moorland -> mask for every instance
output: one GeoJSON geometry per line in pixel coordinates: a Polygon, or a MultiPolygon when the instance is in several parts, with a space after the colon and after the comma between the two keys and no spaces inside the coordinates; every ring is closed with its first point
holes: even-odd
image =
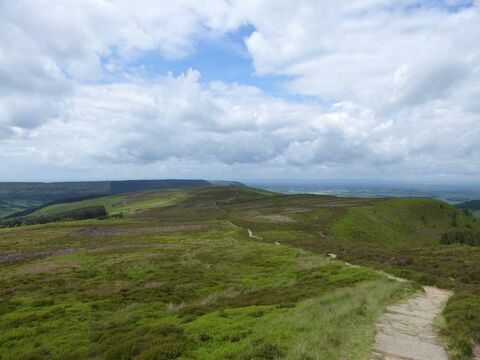
{"type": "Polygon", "coordinates": [[[422,291],[420,285],[431,285],[452,290],[453,294],[437,322],[443,341],[454,359],[470,359],[474,345],[480,342],[480,247],[461,240],[480,233],[480,221],[470,213],[437,200],[397,198],[365,199],[303,194],[287,195],[246,187],[226,185],[129,192],[48,205],[4,221],[0,234],[0,353],[2,359],[132,359],[369,359],[375,334],[375,321],[389,306],[422,291]],[[384,271],[412,281],[398,282],[377,270],[384,271]],[[345,262],[362,266],[348,266],[345,262]]]}
{"type": "Polygon", "coordinates": [[[115,181],[96,181],[62,182],[45,183],[37,182],[0,182],[0,218],[24,216],[36,209],[52,203],[59,202],[63,203],[109,195],[153,189],[188,188],[215,185],[234,184],[227,182],[216,182],[201,180],[166,179],[162,180],[137,180],[115,181]]]}

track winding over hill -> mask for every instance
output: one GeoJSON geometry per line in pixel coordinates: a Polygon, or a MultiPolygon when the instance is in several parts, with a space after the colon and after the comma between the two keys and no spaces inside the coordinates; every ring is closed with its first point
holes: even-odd
{"type": "MultiPolygon", "coordinates": [[[[374,345],[374,349],[371,360],[449,360],[448,354],[440,343],[437,335],[433,329],[433,321],[441,312],[446,302],[452,294],[450,291],[428,286],[423,286],[424,293],[419,295],[400,304],[389,306],[385,314],[380,317],[377,323],[377,333],[374,345]]],[[[406,280],[381,271],[377,271],[393,280],[404,282],[406,280]]],[[[347,266],[356,267],[360,266],[344,262],[347,266]]],[[[328,254],[332,258],[336,258],[336,254],[328,254]]]]}
{"type": "MultiPolygon", "coordinates": [[[[423,286],[424,292],[416,297],[395,305],[389,306],[384,314],[377,320],[377,333],[375,339],[374,348],[371,360],[449,360],[449,356],[444,348],[440,343],[438,336],[433,329],[433,321],[442,311],[443,307],[453,292],[429,286],[423,286]]],[[[404,282],[409,281],[381,271],[376,271],[393,280],[404,282]]],[[[357,267],[361,266],[343,262],[346,266],[357,267]]],[[[336,259],[336,254],[328,254],[331,258],[336,259]]]]}
{"type": "Polygon", "coordinates": [[[441,312],[444,305],[451,295],[451,292],[432,287],[424,286],[424,293],[403,303],[391,306],[387,308],[387,312],[381,316],[377,324],[377,334],[375,339],[373,359],[390,360],[448,360],[449,358],[446,351],[440,343],[437,335],[434,331],[432,325],[434,318],[441,312]]]}

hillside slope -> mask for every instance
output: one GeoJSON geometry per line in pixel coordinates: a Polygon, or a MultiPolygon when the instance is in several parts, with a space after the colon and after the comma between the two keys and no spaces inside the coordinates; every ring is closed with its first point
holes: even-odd
{"type": "MultiPolygon", "coordinates": [[[[50,328],[41,341],[49,351],[58,344],[55,335],[64,332],[73,321],[77,330],[72,336],[82,339],[78,357],[115,356],[113,343],[127,343],[121,351],[147,358],[147,350],[157,355],[165,352],[200,358],[317,358],[320,343],[327,359],[340,359],[356,348],[360,358],[368,358],[376,317],[386,305],[412,292],[412,288],[395,285],[367,270],[351,268],[347,271],[342,264],[326,260],[324,254],[334,253],[341,259],[381,269],[426,285],[432,284],[455,291],[444,312],[446,338],[451,352],[456,359],[467,359],[473,341],[480,341],[480,247],[440,244],[442,234],[453,231],[479,231],[480,221],[443,202],[427,199],[365,199],[312,195],[285,195],[246,187],[224,186],[130,193],[46,207],[38,211],[35,216],[53,215],[90,206],[104,206],[116,218],[55,223],[0,230],[0,260],[5,265],[1,271],[4,321],[9,325],[0,330],[0,348],[31,353],[37,350],[26,346],[31,336],[26,329],[31,325],[50,328]],[[85,336],[86,326],[96,328],[93,338],[85,336]],[[332,323],[337,317],[352,319],[347,322],[332,323]],[[53,325],[40,314],[51,314],[53,325]],[[87,292],[76,290],[78,281],[87,292]],[[22,336],[15,336],[19,323],[22,336]],[[363,329],[364,336],[352,329],[363,329]],[[81,318],[69,317],[81,312],[81,318]]],[[[65,334],[61,346],[47,357],[59,356],[70,349],[72,338],[65,334]]]]}
{"type": "MultiPolygon", "coordinates": [[[[149,359],[240,359],[313,358],[340,359],[355,353],[358,358],[368,358],[374,338],[375,320],[388,305],[417,291],[415,285],[396,282],[372,270],[353,268],[303,249],[250,240],[245,229],[228,221],[230,208],[278,197],[273,193],[241,187],[153,191],[95,199],[113,212],[122,211],[125,217],[112,219],[58,222],[44,225],[26,226],[0,230],[0,351],[2,358],[149,359]]],[[[84,207],[82,202],[65,204],[72,211],[84,207]]],[[[54,215],[60,205],[55,205],[49,212],[54,215]]]]}
{"type": "Polygon", "coordinates": [[[232,184],[241,185],[240,183],[223,181],[189,180],[177,179],[166,179],[162,180],[140,180],[118,181],[96,181],[74,182],[40,183],[0,183],[0,218],[17,214],[21,215],[30,209],[54,202],[59,201],[63,202],[87,198],[158,189],[176,189],[211,186],[227,186],[232,184]]]}
{"type": "Polygon", "coordinates": [[[469,201],[457,204],[455,206],[462,209],[466,209],[474,211],[476,210],[480,210],[480,200],[471,200],[469,201]]]}

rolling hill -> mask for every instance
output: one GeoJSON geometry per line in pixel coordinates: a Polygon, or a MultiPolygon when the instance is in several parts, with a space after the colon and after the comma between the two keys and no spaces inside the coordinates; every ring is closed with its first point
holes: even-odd
{"type": "Polygon", "coordinates": [[[472,200],[465,202],[454,205],[458,208],[470,211],[472,214],[478,218],[480,218],[480,200],[472,200]]]}
{"type": "Polygon", "coordinates": [[[475,210],[480,210],[480,200],[471,200],[469,201],[457,204],[456,203],[456,207],[463,209],[466,209],[474,211],[475,210]]]}
{"type": "Polygon", "coordinates": [[[117,181],[97,181],[75,182],[39,183],[0,183],[0,218],[19,215],[23,215],[32,209],[54,202],[62,202],[73,201],[110,195],[114,195],[132,192],[159,189],[175,189],[199,187],[212,186],[243,185],[237,182],[219,181],[193,180],[171,179],[163,180],[139,180],[117,181]]]}
{"type": "Polygon", "coordinates": [[[353,352],[360,359],[369,357],[375,329],[374,323],[386,306],[419,291],[416,283],[437,285],[455,291],[444,311],[442,332],[454,359],[469,359],[473,343],[480,342],[480,247],[441,243],[442,236],[448,232],[479,231],[480,221],[444,202],[428,199],[366,199],[313,195],[286,195],[240,186],[210,186],[170,190],[148,190],[47,206],[31,214],[26,218],[53,217],[56,221],[45,224],[0,229],[0,352],[7,358],[18,355],[45,358],[129,358],[268,359],[349,358],[353,352]],[[63,214],[100,206],[107,212],[101,219],[71,220],[60,221],[63,214]],[[400,284],[373,269],[384,270],[415,282],[400,284]],[[364,266],[356,268],[328,258],[325,254],[334,254],[342,260],[364,266]]]}

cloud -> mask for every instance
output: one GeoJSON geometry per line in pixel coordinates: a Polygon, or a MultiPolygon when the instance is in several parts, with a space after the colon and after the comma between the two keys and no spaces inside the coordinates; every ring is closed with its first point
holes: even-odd
{"type": "Polygon", "coordinates": [[[303,103],[275,98],[253,87],[217,82],[203,85],[199,72],[192,70],[176,77],[166,76],[148,80],[137,78],[122,83],[85,85],[77,88],[68,101],[64,103],[58,118],[45,124],[34,131],[31,136],[16,143],[29,145],[29,157],[46,167],[57,166],[75,170],[101,166],[108,168],[154,167],[163,164],[203,164],[208,168],[227,165],[231,172],[248,165],[274,173],[276,168],[298,168],[308,172],[321,166],[323,172],[357,172],[364,175],[386,172],[400,174],[407,169],[416,169],[422,162],[430,162],[435,171],[444,173],[461,172],[480,154],[476,142],[480,134],[475,117],[465,118],[459,110],[445,109],[443,114],[437,109],[435,122],[423,122],[428,108],[418,108],[405,114],[405,120],[394,122],[352,103],[338,103],[332,106],[316,103],[303,103]],[[458,123],[457,116],[462,116],[462,123],[458,123]],[[451,133],[463,133],[452,138],[451,133]]]}
{"type": "MultiPolygon", "coordinates": [[[[480,49],[476,45],[480,27],[480,10],[474,4],[457,12],[452,11],[453,4],[426,2],[405,1],[401,2],[384,0],[360,2],[340,1],[333,6],[326,2],[284,2],[283,6],[275,7],[273,2],[266,7],[277,9],[266,16],[256,8],[248,7],[249,17],[257,30],[245,41],[253,59],[256,70],[261,74],[290,76],[284,85],[293,92],[338,101],[355,101],[363,105],[380,109],[389,105],[392,101],[401,106],[413,106],[441,96],[456,82],[462,80],[469,72],[478,71],[480,49]]],[[[457,6],[466,2],[457,2],[457,6]]]]}
{"type": "Polygon", "coordinates": [[[479,176],[480,168],[474,164],[480,156],[480,104],[480,49],[477,44],[480,33],[480,13],[478,4],[466,1],[415,1],[371,0],[359,2],[293,1],[214,0],[202,3],[184,0],[166,4],[153,0],[60,2],[51,0],[0,2],[0,170],[6,171],[13,164],[22,165],[24,177],[36,169],[57,176],[64,174],[79,177],[122,176],[122,169],[154,177],[158,171],[190,174],[194,176],[231,173],[230,177],[292,175],[312,177],[319,173],[331,176],[479,176]],[[176,75],[150,73],[142,68],[142,57],[153,52],[166,59],[189,59],[201,38],[221,37],[246,25],[255,30],[244,39],[256,76],[273,76],[288,94],[277,98],[267,89],[222,81],[204,82],[196,69],[176,75]]]}
{"type": "Polygon", "coordinates": [[[252,87],[237,85],[229,85],[219,82],[204,86],[200,83],[200,74],[192,70],[177,77],[167,76],[148,81],[139,78],[134,81],[104,85],[91,85],[77,88],[60,120],[44,126],[37,133],[51,135],[66,133],[71,134],[60,147],[51,148],[47,146],[44,150],[57,162],[58,149],[66,148],[66,157],[89,157],[93,160],[116,163],[148,163],[174,158],[181,158],[202,161],[217,161],[230,164],[251,162],[256,163],[273,159],[295,138],[304,138],[312,135],[304,134],[305,129],[296,126],[299,120],[309,116],[316,117],[321,107],[300,105],[273,98],[252,87]]]}
{"type": "Polygon", "coordinates": [[[37,1],[20,0],[13,2],[0,2],[0,109],[2,126],[28,129],[38,125],[58,115],[59,105],[72,90],[81,84],[122,78],[129,63],[146,51],[156,51],[166,57],[176,58],[184,56],[195,50],[195,39],[210,33],[221,33],[237,25],[241,21],[228,15],[227,1],[213,0],[207,4],[185,1],[172,2],[167,6],[160,1],[144,0],[133,3],[129,1],[83,1],[79,2],[37,1]]]}

